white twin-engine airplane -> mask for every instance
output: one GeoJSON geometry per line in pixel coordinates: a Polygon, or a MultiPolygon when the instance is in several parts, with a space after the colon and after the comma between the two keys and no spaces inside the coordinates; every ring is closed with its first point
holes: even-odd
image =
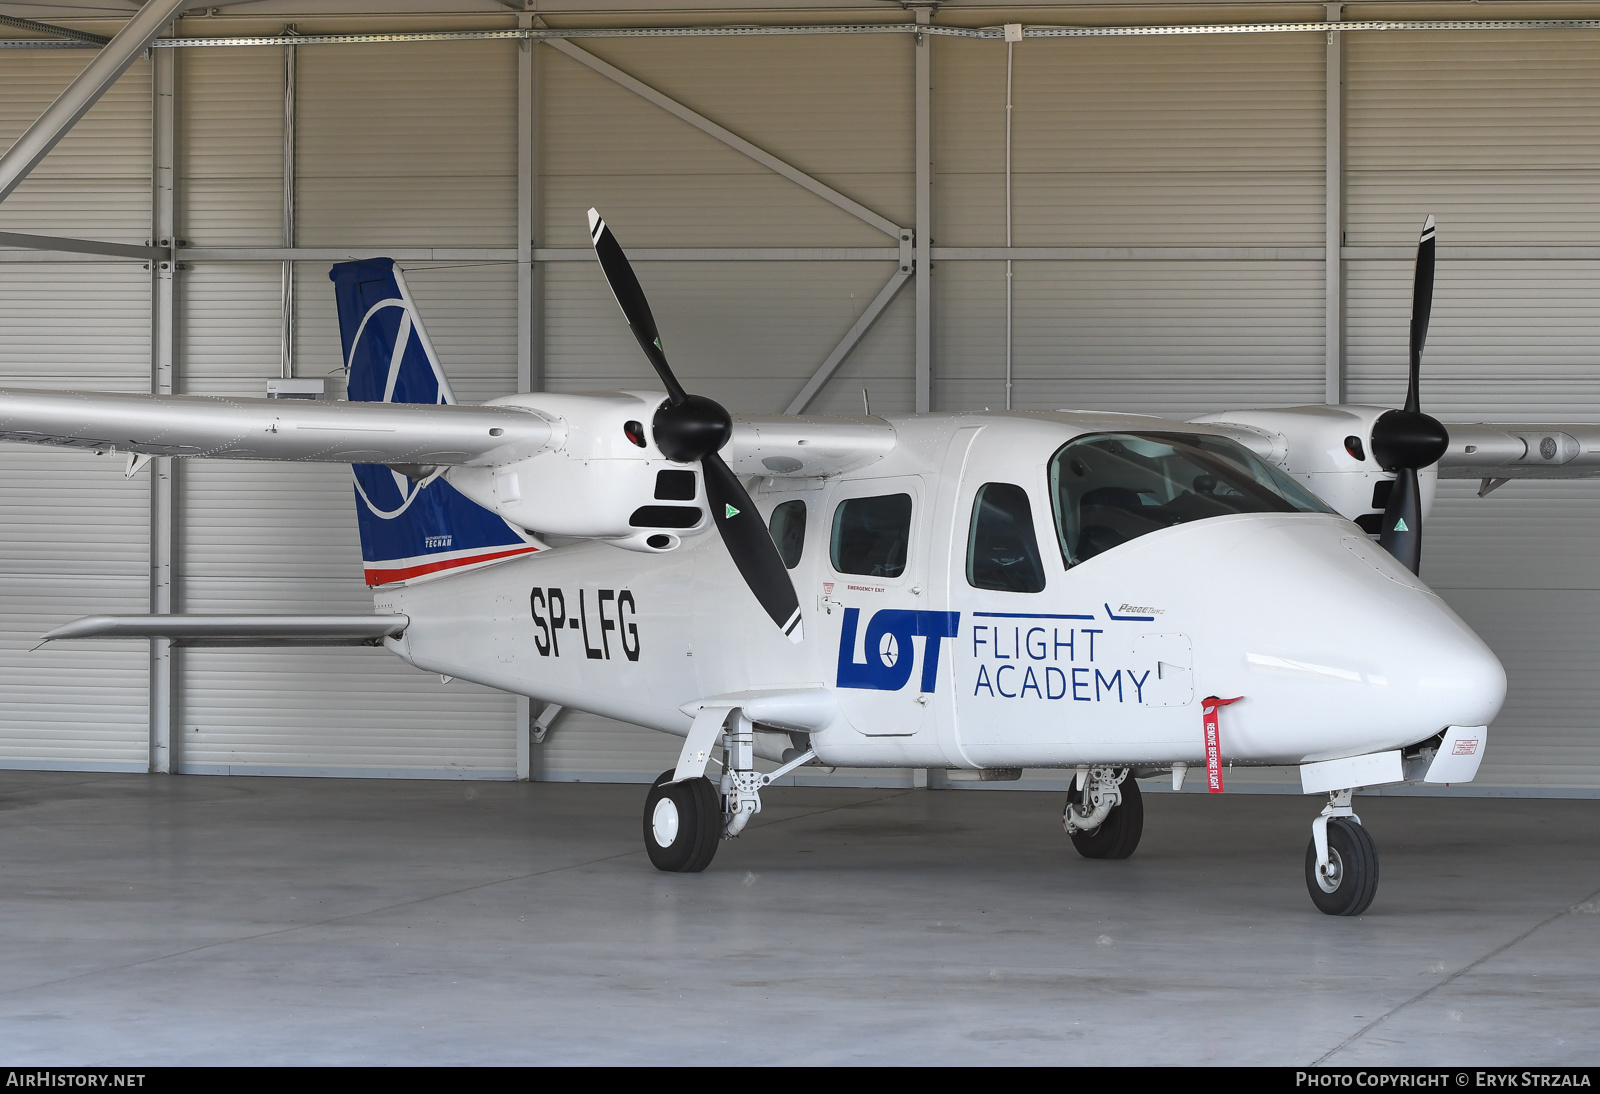
{"type": "Polygon", "coordinates": [[[98,616],[66,624],[47,638],[152,637],[190,644],[382,644],[413,666],[685,737],[677,767],[657,778],[644,804],[643,842],[659,870],[698,871],[760,811],[763,787],[804,765],[965,769],[1004,781],[1031,767],[1075,770],[1063,823],[1082,856],[1117,860],[1135,851],[1144,820],[1138,778],[1195,773],[1217,792],[1227,766],[1298,765],[1305,792],[1328,795],[1304,858],[1308,892],[1323,913],[1356,916],[1372,903],[1379,872],[1373,841],[1351,809],[1353,789],[1409,781],[1452,784],[1473,779],[1507,682],[1495,654],[1414,573],[1437,474],[1484,479],[1484,492],[1510,478],[1600,475],[1600,427],[1444,426],[1418,409],[1418,369],[1433,291],[1433,218],[1419,246],[1406,409],[1343,405],[1228,412],[1182,423],[1145,416],[1060,411],[844,417],[732,417],[715,401],[686,393],[670,369],[642,289],[606,223],[590,210],[593,243],[616,300],[667,391],[514,394],[480,406],[458,406],[399,269],[386,259],[333,266],[350,401],[335,403],[98,393],[0,391],[0,439],[130,453],[130,476],[150,455],[352,463],[372,617],[98,616]]]}

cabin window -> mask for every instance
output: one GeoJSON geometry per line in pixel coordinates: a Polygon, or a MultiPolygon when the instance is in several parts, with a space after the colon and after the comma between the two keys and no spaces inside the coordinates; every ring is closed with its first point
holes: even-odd
{"type": "Polygon", "coordinates": [[[786,567],[792,569],[800,562],[803,551],[807,511],[803,500],[789,500],[781,503],[775,507],[769,520],[769,532],[786,567]]]}
{"type": "Polygon", "coordinates": [[[1227,514],[1277,512],[1332,512],[1326,506],[1288,476],[1229,439],[1213,435],[1143,432],[1090,435],[1078,438],[1059,449],[1049,464],[1050,491],[1064,563],[1070,567],[1140,536],[1178,524],[1227,514]]]}
{"type": "Polygon", "coordinates": [[[1045,586],[1045,577],[1032,518],[1030,501],[1025,490],[1015,484],[992,482],[981,486],[974,499],[969,532],[966,572],[968,583],[977,589],[1027,593],[1040,592],[1045,586]]]}
{"type": "Polygon", "coordinates": [[[835,570],[842,573],[888,578],[899,577],[905,570],[912,512],[912,499],[909,494],[899,494],[853,498],[842,501],[835,511],[831,542],[831,561],[835,570]]]}

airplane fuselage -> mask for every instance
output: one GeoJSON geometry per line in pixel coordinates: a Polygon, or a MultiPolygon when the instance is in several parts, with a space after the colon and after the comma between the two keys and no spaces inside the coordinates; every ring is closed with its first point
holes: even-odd
{"type": "MultiPolygon", "coordinates": [[[[983,414],[895,418],[895,452],[867,468],[826,479],[762,479],[750,491],[778,537],[804,613],[805,642],[792,645],[762,613],[713,536],[695,536],[668,554],[643,554],[585,541],[441,579],[376,591],[377,610],[404,613],[412,622],[388,647],[417,667],[681,735],[689,731],[694,701],[730,693],[806,691],[826,694],[833,712],[808,735],[820,761],[831,765],[967,768],[1196,764],[1205,759],[1199,704],[1208,696],[1245,698],[1227,712],[1222,754],[1233,764],[1288,764],[1403,748],[1453,725],[1487,725],[1504,699],[1504,672],[1488,648],[1442,601],[1351,523],[1326,511],[1210,512],[1228,492],[1206,474],[1137,490],[1088,466],[1147,435],[1203,435],[1207,428],[1123,414],[983,414]]],[[[788,741],[771,733],[762,750],[774,758],[788,741]]],[[[1172,460],[1142,461],[1172,478],[1172,460]]]]}

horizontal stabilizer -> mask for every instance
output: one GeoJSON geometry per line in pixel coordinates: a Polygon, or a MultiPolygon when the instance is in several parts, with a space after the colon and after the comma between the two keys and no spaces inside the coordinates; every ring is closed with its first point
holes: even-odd
{"type": "Polygon", "coordinates": [[[80,618],[43,635],[43,641],[63,639],[130,639],[165,638],[184,646],[378,646],[385,637],[398,637],[410,622],[405,615],[105,615],[80,618]]]}
{"type": "Polygon", "coordinates": [[[552,426],[538,414],[508,406],[472,406],[149,395],[107,392],[78,393],[30,390],[0,390],[0,441],[184,457],[416,465],[495,465],[541,452],[551,442],[552,426]]]}

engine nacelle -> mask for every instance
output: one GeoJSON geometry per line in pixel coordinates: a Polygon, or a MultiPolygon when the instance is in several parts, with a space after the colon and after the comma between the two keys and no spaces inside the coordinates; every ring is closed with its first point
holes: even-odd
{"type": "Polygon", "coordinates": [[[498,398],[486,405],[517,406],[550,421],[553,431],[548,446],[536,454],[489,466],[451,466],[444,474],[448,482],[471,500],[532,533],[607,540],[622,548],[651,552],[672,550],[683,537],[706,531],[710,523],[699,466],[670,461],[660,452],[651,436],[651,420],[666,398],[661,392],[600,392],[575,394],[531,393],[498,398]]]}
{"type": "MultiPolygon", "coordinates": [[[[1371,452],[1372,426],[1389,408],[1347,404],[1230,411],[1200,416],[1191,421],[1224,428],[1248,447],[1295,478],[1342,515],[1375,534],[1394,475],[1379,468],[1371,452]]],[[[1423,518],[1431,511],[1437,483],[1437,466],[1419,472],[1423,518]]]]}

